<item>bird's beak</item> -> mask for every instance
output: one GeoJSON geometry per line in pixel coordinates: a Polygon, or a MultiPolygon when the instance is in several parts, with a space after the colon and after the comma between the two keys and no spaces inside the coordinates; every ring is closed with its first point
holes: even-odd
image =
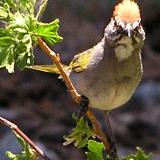
{"type": "Polygon", "coordinates": [[[133,29],[132,25],[130,23],[128,24],[127,24],[125,29],[128,35],[128,37],[131,37],[131,33],[133,29]]]}

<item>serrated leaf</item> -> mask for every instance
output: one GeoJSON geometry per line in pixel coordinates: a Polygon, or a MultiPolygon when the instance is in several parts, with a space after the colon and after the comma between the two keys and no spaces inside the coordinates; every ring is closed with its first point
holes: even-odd
{"type": "Polygon", "coordinates": [[[137,153],[136,154],[132,154],[127,156],[122,159],[123,160],[152,160],[152,156],[153,157],[151,153],[149,154],[145,154],[145,153],[141,148],[137,147],[137,153]]]}
{"type": "Polygon", "coordinates": [[[10,160],[16,160],[16,155],[9,151],[8,152],[7,150],[6,155],[10,160]]]}
{"type": "Polygon", "coordinates": [[[81,148],[87,145],[89,138],[94,137],[95,137],[95,134],[92,127],[91,128],[88,124],[82,117],[79,119],[76,117],[73,118],[76,120],[76,126],[68,136],[64,136],[65,142],[64,141],[63,145],[67,145],[73,143],[74,143],[74,146],[78,148],[81,148]]]}
{"type": "MultiPolygon", "coordinates": [[[[44,40],[50,44],[54,44],[62,40],[62,37],[59,36],[57,32],[59,28],[59,20],[56,20],[50,23],[44,23],[38,22],[36,18],[34,16],[34,11],[35,5],[37,1],[35,0],[4,0],[0,1],[0,19],[3,18],[3,22],[4,28],[0,28],[0,68],[1,68],[5,67],[8,71],[10,73],[14,72],[15,64],[19,69],[23,70],[26,67],[32,65],[34,61],[33,46],[36,46],[38,37],[42,37],[44,40]]],[[[43,2],[39,11],[40,12],[42,12],[45,7],[47,0],[43,0],[43,2]]]]}
{"type": "Polygon", "coordinates": [[[4,8],[0,6],[0,19],[3,19],[1,20],[6,19],[7,19],[8,14],[4,8]]]}
{"type": "Polygon", "coordinates": [[[99,158],[96,154],[91,152],[87,152],[86,155],[87,153],[87,160],[102,160],[104,159],[99,159],[99,158]]]}
{"type": "Polygon", "coordinates": [[[27,32],[29,29],[29,28],[27,24],[30,22],[28,22],[29,20],[28,16],[22,15],[22,14],[18,12],[14,15],[14,19],[12,19],[12,21],[10,23],[9,28],[14,30],[15,28],[17,31],[18,28],[23,29],[25,29],[27,32]]]}
{"type": "Polygon", "coordinates": [[[14,46],[10,45],[12,46],[6,46],[2,48],[1,46],[0,49],[0,68],[5,67],[7,68],[5,69],[7,69],[9,73],[13,73],[14,69],[14,50],[13,52],[14,46]]]}
{"type": "Polygon", "coordinates": [[[24,140],[24,139],[14,132],[20,145],[21,145],[23,150],[22,149],[21,153],[17,154],[15,154],[9,151],[6,152],[6,156],[11,160],[38,160],[38,158],[36,154],[35,153],[31,148],[24,140]]]}
{"type": "Polygon", "coordinates": [[[59,36],[57,32],[59,28],[59,20],[57,19],[52,22],[50,23],[37,23],[37,26],[36,26],[34,31],[36,35],[43,38],[46,42],[50,44],[54,44],[61,41],[63,38],[59,36]]]}
{"type": "Polygon", "coordinates": [[[85,153],[87,154],[87,160],[96,160],[94,159],[99,160],[103,160],[103,151],[104,147],[103,143],[98,142],[94,140],[89,140],[88,142],[88,146],[87,147],[89,151],[90,152],[85,153]]]}
{"type": "Polygon", "coordinates": [[[34,56],[32,46],[32,40],[29,34],[26,34],[21,41],[18,42],[19,47],[16,48],[18,53],[16,56],[16,63],[19,68],[19,69],[23,70],[26,66],[29,66],[33,64],[34,60],[34,56]]]}
{"type": "Polygon", "coordinates": [[[4,47],[7,46],[7,47],[13,44],[14,42],[13,38],[9,37],[0,37],[0,47],[4,47]]]}

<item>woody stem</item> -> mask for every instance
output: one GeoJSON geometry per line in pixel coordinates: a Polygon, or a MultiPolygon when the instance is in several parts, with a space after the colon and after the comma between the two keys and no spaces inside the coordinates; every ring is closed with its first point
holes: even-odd
{"type": "Polygon", "coordinates": [[[38,146],[35,146],[37,145],[33,143],[33,141],[28,138],[18,127],[18,126],[8,120],[4,118],[0,117],[0,123],[1,123],[6,126],[8,127],[21,137],[34,149],[37,154],[45,160],[49,160],[49,159],[38,146]]]}
{"type": "MultiPolygon", "coordinates": [[[[60,72],[60,73],[64,80],[66,85],[69,90],[74,101],[78,104],[80,104],[82,99],[81,100],[81,95],[78,94],[71,81],[69,77],[64,70],[62,64],[60,63],[60,59],[59,55],[52,51],[44,41],[40,38],[38,38],[38,43],[40,47],[43,51],[56,65],[60,72]]],[[[104,144],[107,151],[110,150],[110,146],[109,142],[104,133],[103,130],[102,130],[100,125],[94,114],[91,110],[90,108],[87,112],[87,115],[90,120],[91,121],[95,132],[97,136],[104,144]]]]}

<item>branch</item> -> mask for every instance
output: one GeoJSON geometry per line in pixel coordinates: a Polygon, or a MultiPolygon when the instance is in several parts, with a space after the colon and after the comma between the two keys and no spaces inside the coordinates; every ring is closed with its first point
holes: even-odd
{"type": "Polygon", "coordinates": [[[37,154],[38,155],[44,159],[45,160],[49,160],[49,159],[38,146],[33,143],[34,142],[30,140],[18,127],[18,126],[4,118],[0,117],[0,123],[1,123],[6,126],[8,127],[15,132],[21,137],[34,149],[37,154]]]}
{"type": "Polygon", "coordinates": [[[41,48],[46,55],[47,53],[47,56],[51,58],[51,60],[55,63],[61,74],[61,75],[63,78],[67,87],[69,90],[75,102],[79,104],[81,100],[81,97],[77,92],[68,76],[65,72],[63,68],[63,67],[60,62],[60,58],[59,55],[58,55],[50,49],[44,41],[40,38],[38,38],[38,43],[41,48]]]}
{"type": "Polygon", "coordinates": [[[92,111],[90,109],[87,111],[87,115],[91,122],[92,122],[93,128],[97,136],[103,143],[105,147],[106,151],[110,151],[110,146],[109,142],[101,128],[101,127],[98,121],[92,111]]]}
{"type": "MultiPolygon", "coordinates": [[[[71,81],[69,77],[64,70],[62,64],[60,63],[60,59],[59,55],[58,55],[50,49],[44,41],[40,38],[38,38],[38,43],[40,47],[47,56],[50,57],[51,60],[55,63],[61,74],[61,75],[63,78],[67,87],[69,90],[74,101],[78,104],[80,104],[81,100],[81,96],[78,94],[71,81]]],[[[88,118],[90,119],[94,128],[96,134],[99,139],[102,140],[103,144],[104,144],[107,151],[111,150],[110,149],[110,145],[109,142],[106,137],[100,126],[100,125],[94,114],[91,110],[88,110],[87,113],[88,118]]]]}

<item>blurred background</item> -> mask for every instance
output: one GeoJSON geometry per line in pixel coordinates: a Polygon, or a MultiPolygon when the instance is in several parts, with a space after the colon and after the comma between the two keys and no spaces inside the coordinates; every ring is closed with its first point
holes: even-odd
{"type": "MultiPolygon", "coordinates": [[[[62,145],[63,141],[63,136],[68,134],[75,125],[71,117],[73,112],[78,112],[79,109],[69,95],[63,82],[55,75],[27,70],[21,72],[17,70],[14,74],[8,74],[5,70],[0,70],[0,115],[14,122],[35,142],[45,151],[52,160],[61,160],[67,157],[68,160],[84,160],[85,158],[84,152],[77,149],[72,146],[73,145],[65,147],[62,145]]],[[[112,111],[110,115],[112,125],[117,141],[120,155],[125,155],[128,153],[135,151],[136,146],[142,147],[145,151],[154,153],[154,160],[160,160],[160,74],[160,0],[139,0],[138,3],[140,6],[143,26],[146,32],[146,40],[142,55],[143,59],[144,71],[143,79],[136,92],[130,101],[122,107],[112,111]]],[[[118,2],[107,0],[49,0],[47,8],[41,21],[48,22],[58,17],[60,21],[60,34],[65,40],[51,48],[60,54],[64,63],[68,63],[76,53],[83,51],[93,46],[102,38],[104,29],[109,22],[112,15],[114,4],[118,2]]],[[[7,127],[0,125],[0,159],[5,160],[5,151],[10,150],[16,152],[20,150],[15,138],[7,127]]],[[[35,48],[37,64],[48,64],[52,62],[43,54],[42,54],[39,48],[35,48]]]]}

